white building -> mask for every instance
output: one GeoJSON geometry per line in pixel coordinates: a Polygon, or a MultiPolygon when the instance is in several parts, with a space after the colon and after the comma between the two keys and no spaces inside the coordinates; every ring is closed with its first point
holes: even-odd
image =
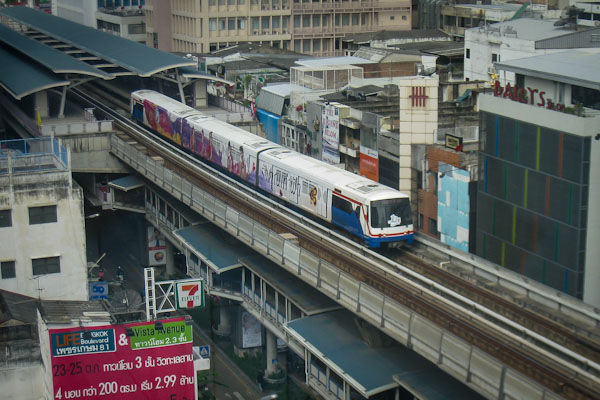
{"type": "Polygon", "coordinates": [[[122,2],[113,0],[85,0],[81,1],[63,0],[53,0],[53,13],[57,16],[80,24],[98,29],[134,41],[145,44],[146,42],[145,15],[143,8],[144,0],[131,0],[126,2],[122,2]]]}
{"type": "Polygon", "coordinates": [[[83,190],[72,180],[67,149],[59,144],[55,138],[41,138],[39,139],[0,141],[1,152],[0,157],[0,288],[31,297],[45,299],[88,300],[86,247],[83,208],[83,190]]]}
{"type": "MultiPolygon", "coordinates": [[[[600,27],[586,30],[575,30],[563,26],[559,27],[554,25],[555,21],[522,18],[512,21],[508,21],[465,30],[465,42],[464,75],[466,80],[491,80],[496,73],[494,63],[564,51],[570,49],[600,47],[600,42],[597,38],[600,33],[600,27]]],[[[502,83],[508,82],[515,83],[515,74],[508,72],[500,77],[502,83]]]]}

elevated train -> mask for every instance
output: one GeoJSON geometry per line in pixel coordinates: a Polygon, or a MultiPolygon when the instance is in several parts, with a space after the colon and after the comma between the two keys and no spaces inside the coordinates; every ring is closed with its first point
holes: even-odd
{"type": "Polygon", "coordinates": [[[409,198],[406,194],[313,158],[301,154],[264,139],[240,128],[206,115],[199,111],[160,93],[149,90],[139,90],[131,94],[131,118],[149,128],[170,141],[188,150],[202,160],[230,173],[246,183],[281,199],[287,203],[310,214],[335,225],[363,240],[368,247],[377,248],[384,244],[392,247],[403,241],[411,243],[414,237],[412,218],[409,198]]]}

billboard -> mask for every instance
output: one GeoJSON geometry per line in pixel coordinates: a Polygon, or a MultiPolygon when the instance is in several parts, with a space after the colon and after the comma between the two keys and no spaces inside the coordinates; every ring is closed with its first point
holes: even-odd
{"type": "Polygon", "coordinates": [[[96,399],[100,398],[109,400],[166,399],[190,400],[195,399],[195,374],[192,347],[192,327],[186,324],[184,318],[162,319],[162,330],[155,329],[154,322],[143,322],[120,325],[112,325],[55,329],[49,330],[52,381],[54,399],[96,399]]]}
{"type": "Polygon", "coordinates": [[[157,266],[166,264],[166,244],[164,236],[160,233],[158,229],[152,226],[147,227],[148,242],[149,262],[149,266],[157,266]]]}
{"type": "Polygon", "coordinates": [[[333,105],[327,104],[323,106],[322,122],[323,136],[323,149],[322,160],[330,164],[340,164],[339,143],[339,109],[333,105]]]}
{"type": "Polygon", "coordinates": [[[261,323],[256,319],[249,313],[244,311],[242,314],[242,348],[246,348],[262,346],[262,336],[261,323]]]}

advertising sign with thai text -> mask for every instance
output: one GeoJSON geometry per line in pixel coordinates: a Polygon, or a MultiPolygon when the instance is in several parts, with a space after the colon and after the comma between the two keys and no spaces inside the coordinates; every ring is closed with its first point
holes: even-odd
{"type": "Polygon", "coordinates": [[[120,325],[112,325],[58,329],[49,329],[54,399],[83,399],[132,400],[136,399],[177,400],[195,400],[195,375],[192,348],[192,326],[186,324],[184,318],[161,319],[162,328],[156,328],[154,322],[143,322],[120,325]]]}
{"type": "Polygon", "coordinates": [[[339,144],[339,111],[337,107],[333,105],[325,105],[323,108],[322,122],[323,128],[323,151],[322,160],[331,164],[336,164],[340,163],[339,144]]]}
{"type": "Polygon", "coordinates": [[[151,226],[147,227],[148,237],[148,246],[149,262],[149,266],[157,266],[166,264],[166,244],[165,237],[160,233],[158,229],[151,226]]]}

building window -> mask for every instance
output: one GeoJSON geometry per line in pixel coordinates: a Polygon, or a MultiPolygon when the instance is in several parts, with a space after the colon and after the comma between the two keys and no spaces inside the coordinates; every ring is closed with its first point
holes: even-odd
{"type": "Polygon", "coordinates": [[[352,14],[352,25],[354,26],[359,25],[359,14],[352,14]]]}
{"type": "Polygon", "coordinates": [[[56,205],[52,206],[30,207],[29,210],[29,225],[57,222],[57,216],[56,205]]]}
{"type": "Polygon", "coordinates": [[[390,16],[390,20],[393,20],[391,21],[395,20],[395,16],[390,16]]]}
{"type": "Polygon", "coordinates": [[[407,16],[406,15],[402,15],[402,20],[407,20],[407,16]]]}
{"type": "Polygon", "coordinates": [[[470,59],[470,49],[468,48],[467,47],[466,52],[465,58],[470,59]]]}
{"type": "Polygon", "coordinates": [[[435,219],[429,218],[428,217],[429,223],[429,233],[432,234],[436,234],[438,233],[437,226],[437,222],[435,219]]]}
{"type": "Polygon", "coordinates": [[[319,27],[320,25],[321,19],[320,21],[321,16],[319,15],[313,15],[312,26],[315,27],[319,27]]]}
{"type": "Polygon", "coordinates": [[[237,23],[238,30],[244,30],[245,28],[245,18],[238,18],[237,23]]]}
{"type": "Polygon", "coordinates": [[[12,226],[12,220],[11,211],[10,209],[8,210],[0,210],[0,227],[8,227],[12,226]]]}
{"type": "Polygon", "coordinates": [[[270,21],[269,17],[265,17],[261,18],[261,28],[264,30],[266,30],[270,28],[270,21]]]}
{"type": "Polygon", "coordinates": [[[209,31],[216,31],[217,25],[216,19],[209,19],[209,31]]]}
{"type": "Polygon", "coordinates": [[[0,263],[0,269],[1,279],[7,279],[14,278],[16,277],[15,266],[15,261],[3,261],[1,262],[0,263]]]}
{"type": "Polygon", "coordinates": [[[47,258],[32,259],[32,270],[34,276],[55,273],[60,273],[60,257],[49,257],[47,258]]]}
{"type": "Polygon", "coordinates": [[[500,57],[499,54],[494,53],[493,52],[491,57],[492,62],[498,62],[500,61],[500,57]]]}

